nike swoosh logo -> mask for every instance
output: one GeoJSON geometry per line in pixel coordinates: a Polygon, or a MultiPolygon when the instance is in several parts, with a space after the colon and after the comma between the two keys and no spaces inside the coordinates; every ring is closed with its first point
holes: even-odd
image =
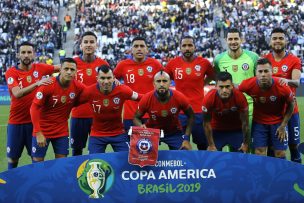
{"type": "Polygon", "coordinates": [[[19,81],[23,79],[24,78],[18,78],[19,81]]]}
{"type": "Polygon", "coordinates": [[[134,70],[132,68],[131,70],[127,70],[127,72],[130,72],[134,70]]]}
{"type": "Polygon", "coordinates": [[[93,100],[93,102],[99,102],[99,100],[93,100]]]}

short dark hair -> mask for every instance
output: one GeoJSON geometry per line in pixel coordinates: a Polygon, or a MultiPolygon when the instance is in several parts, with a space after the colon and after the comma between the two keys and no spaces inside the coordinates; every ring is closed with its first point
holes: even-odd
{"type": "Polygon", "coordinates": [[[241,38],[242,36],[242,35],[240,31],[239,30],[239,29],[232,27],[234,28],[229,28],[226,34],[225,38],[227,38],[229,32],[230,33],[238,33],[241,38]]]}
{"type": "Polygon", "coordinates": [[[147,44],[146,39],[144,37],[138,36],[134,38],[133,37],[132,44],[133,46],[134,41],[144,41],[147,46],[147,44]]]}
{"type": "Polygon", "coordinates": [[[76,64],[77,67],[77,65],[76,61],[72,58],[71,57],[67,57],[63,59],[61,64],[66,63],[64,62],[72,63],[76,64]]]}
{"type": "Polygon", "coordinates": [[[94,32],[90,31],[87,31],[83,33],[81,37],[81,42],[85,36],[94,36],[97,41],[97,36],[94,32]]]}
{"type": "Polygon", "coordinates": [[[278,27],[274,28],[271,32],[271,35],[275,33],[281,33],[285,35],[287,38],[288,36],[288,35],[286,31],[280,27],[278,27]]]}
{"type": "Polygon", "coordinates": [[[180,46],[182,44],[182,40],[187,39],[192,39],[192,40],[195,46],[195,41],[194,37],[193,37],[189,35],[184,35],[186,36],[182,36],[180,40],[180,46]]]}
{"type": "Polygon", "coordinates": [[[261,58],[257,60],[257,65],[261,65],[270,64],[268,65],[272,66],[271,62],[266,58],[261,58]]]}
{"type": "Polygon", "coordinates": [[[110,70],[113,71],[110,66],[106,65],[102,65],[98,67],[97,72],[98,74],[99,72],[108,73],[110,70]]]}
{"type": "Polygon", "coordinates": [[[26,41],[22,42],[19,46],[19,50],[21,46],[31,46],[34,50],[35,48],[35,47],[32,43],[28,41],[26,41]]]}
{"type": "Polygon", "coordinates": [[[233,82],[232,76],[229,72],[225,71],[221,72],[219,72],[216,77],[216,83],[219,81],[224,81],[231,80],[229,81],[233,82]]]}

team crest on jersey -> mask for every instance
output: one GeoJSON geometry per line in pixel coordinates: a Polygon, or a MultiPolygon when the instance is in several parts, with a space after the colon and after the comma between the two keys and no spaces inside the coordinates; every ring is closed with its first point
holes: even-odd
{"type": "Polygon", "coordinates": [[[192,71],[191,68],[186,68],[186,72],[185,70],[186,74],[190,75],[192,71]]]}
{"type": "Polygon", "coordinates": [[[206,113],[208,112],[208,109],[204,106],[202,106],[202,111],[206,113]]]}
{"type": "Polygon", "coordinates": [[[27,82],[30,83],[32,82],[32,77],[31,76],[27,76],[27,82]]]}
{"type": "Polygon", "coordinates": [[[13,84],[14,80],[12,77],[9,77],[7,80],[7,82],[9,85],[13,84]]]}
{"type": "Polygon", "coordinates": [[[266,102],[266,98],[264,97],[259,97],[259,101],[262,103],[265,103],[266,102]]]}
{"type": "Polygon", "coordinates": [[[103,102],[103,104],[105,107],[109,106],[109,99],[104,99],[103,102]]]}
{"type": "Polygon", "coordinates": [[[38,78],[39,74],[38,71],[34,71],[33,74],[34,77],[37,78],[38,78]]]}
{"type": "Polygon", "coordinates": [[[148,138],[144,138],[142,139],[141,139],[137,142],[136,147],[137,151],[141,154],[145,154],[149,153],[152,149],[152,143],[148,138]]]}
{"type": "Polygon", "coordinates": [[[249,65],[246,63],[245,62],[242,66],[242,68],[245,72],[246,71],[249,69],[249,65]]]}
{"type": "Polygon", "coordinates": [[[167,117],[168,113],[167,110],[162,110],[161,113],[162,118],[163,117],[167,117]]]}
{"type": "Polygon", "coordinates": [[[236,110],[237,112],[237,108],[238,107],[235,106],[231,107],[231,111],[235,112],[236,110]]]}
{"type": "Polygon", "coordinates": [[[72,99],[76,98],[75,97],[75,93],[73,92],[69,94],[69,97],[72,99]]]}
{"type": "Polygon", "coordinates": [[[67,97],[65,96],[61,96],[61,101],[62,103],[66,103],[67,99],[67,97]]]}
{"type": "Polygon", "coordinates": [[[273,72],[274,74],[278,73],[278,67],[273,67],[273,72]]]}
{"type": "Polygon", "coordinates": [[[270,100],[273,102],[276,101],[277,97],[275,96],[270,96],[270,100]]]}
{"type": "Polygon", "coordinates": [[[232,70],[235,72],[239,71],[238,70],[238,65],[232,65],[232,70]]]}
{"type": "Polygon", "coordinates": [[[119,104],[120,100],[120,98],[116,97],[114,99],[113,97],[113,101],[115,104],[119,104]]]}
{"type": "Polygon", "coordinates": [[[141,76],[145,75],[144,74],[144,70],[142,69],[138,69],[138,74],[141,76]]]}
{"type": "Polygon", "coordinates": [[[177,108],[175,107],[171,108],[170,110],[172,114],[176,114],[177,110],[177,108]]]}
{"type": "Polygon", "coordinates": [[[91,76],[92,74],[92,69],[86,69],[86,72],[88,76],[91,76]]]}
{"type": "Polygon", "coordinates": [[[282,67],[282,71],[287,72],[288,68],[288,66],[287,65],[283,65],[282,67]]]}
{"type": "Polygon", "coordinates": [[[200,71],[201,70],[201,66],[200,65],[196,65],[195,68],[196,71],[200,71]]]}
{"type": "Polygon", "coordinates": [[[153,70],[154,69],[150,66],[147,66],[146,70],[151,73],[153,70]]]}
{"type": "Polygon", "coordinates": [[[39,99],[39,100],[43,98],[43,93],[41,92],[37,92],[36,94],[36,98],[39,99]]]}

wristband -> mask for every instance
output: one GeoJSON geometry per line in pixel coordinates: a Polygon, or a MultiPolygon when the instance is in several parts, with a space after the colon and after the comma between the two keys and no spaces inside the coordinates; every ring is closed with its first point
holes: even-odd
{"type": "Polygon", "coordinates": [[[190,141],[190,136],[188,135],[182,135],[183,140],[186,141],[190,141]]]}

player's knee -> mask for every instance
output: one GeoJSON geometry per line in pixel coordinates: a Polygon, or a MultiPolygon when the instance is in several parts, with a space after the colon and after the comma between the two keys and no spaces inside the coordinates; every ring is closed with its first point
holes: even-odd
{"type": "Polygon", "coordinates": [[[261,147],[259,148],[255,148],[255,154],[258,155],[264,155],[265,157],[266,153],[266,148],[262,147],[264,148],[261,147]]]}
{"type": "Polygon", "coordinates": [[[34,157],[32,158],[33,162],[40,162],[44,161],[44,157],[34,157]]]}
{"type": "Polygon", "coordinates": [[[63,158],[67,157],[67,155],[61,154],[55,154],[55,158],[57,159],[58,158],[63,158]]]}
{"type": "Polygon", "coordinates": [[[9,164],[10,163],[18,163],[19,159],[17,158],[7,158],[9,164]]]}
{"type": "Polygon", "coordinates": [[[286,157],[286,154],[284,150],[276,150],[275,153],[275,157],[280,158],[286,157]]]}
{"type": "Polygon", "coordinates": [[[297,150],[298,148],[298,144],[289,144],[289,149],[292,150],[297,150]]]}

